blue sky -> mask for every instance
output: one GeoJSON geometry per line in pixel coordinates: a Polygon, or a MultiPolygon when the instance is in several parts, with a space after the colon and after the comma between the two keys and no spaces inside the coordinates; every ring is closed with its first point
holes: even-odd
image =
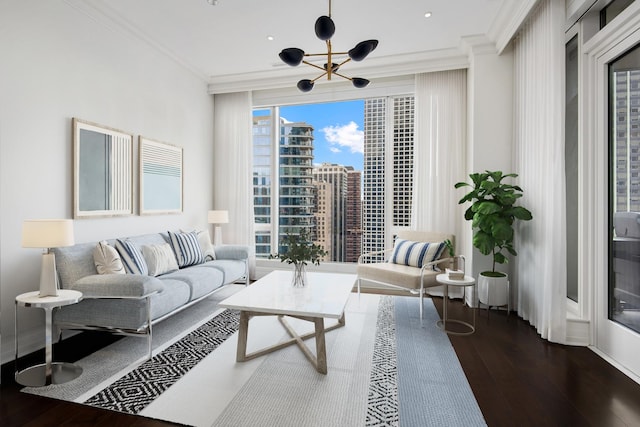
{"type": "Polygon", "coordinates": [[[352,166],[357,170],[363,170],[364,124],[364,100],[286,106],[280,108],[280,114],[282,118],[294,122],[301,121],[312,125],[314,129],[314,164],[325,162],[340,164],[347,166],[352,166]]]}

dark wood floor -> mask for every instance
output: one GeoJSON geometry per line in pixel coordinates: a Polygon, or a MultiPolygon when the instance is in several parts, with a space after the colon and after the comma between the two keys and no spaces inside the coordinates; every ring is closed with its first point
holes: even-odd
{"type": "MultiPolygon", "coordinates": [[[[476,333],[469,336],[450,336],[451,340],[484,416],[489,426],[640,426],[640,385],[631,380],[587,348],[556,345],[540,339],[533,328],[513,314],[507,318],[506,313],[492,311],[490,315],[483,310],[478,312],[476,333]]],[[[2,366],[2,383],[0,387],[0,426],[165,426],[173,424],[46,398],[41,398],[19,392],[19,388],[13,381],[13,363],[2,366]]],[[[76,360],[111,342],[115,338],[97,333],[85,333],[64,341],[55,351],[56,360],[76,360]]],[[[449,304],[450,317],[465,316],[470,312],[458,300],[449,304]]],[[[36,354],[21,362],[26,366],[44,358],[43,354],[36,354]]],[[[442,299],[434,298],[435,305],[441,313],[442,299]]]]}

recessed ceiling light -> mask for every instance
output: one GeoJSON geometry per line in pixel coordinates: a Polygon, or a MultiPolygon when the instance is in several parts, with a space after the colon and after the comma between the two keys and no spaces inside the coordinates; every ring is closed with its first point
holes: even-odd
{"type": "Polygon", "coordinates": [[[270,35],[269,35],[266,37],[268,41],[272,41],[276,38],[274,36],[270,35]]]}
{"type": "Polygon", "coordinates": [[[426,18],[430,18],[432,15],[432,13],[430,12],[425,12],[424,17],[426,18]]]}

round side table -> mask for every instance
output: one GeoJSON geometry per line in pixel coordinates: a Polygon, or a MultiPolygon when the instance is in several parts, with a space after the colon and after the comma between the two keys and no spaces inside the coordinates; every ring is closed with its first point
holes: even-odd
{"type": "Polygon", "coordinates": [[[443,319],[437,321],[437,326],[448,334],[457,335],[469,335],[475,332],[476,316],[476,312],[475,308],[471,307],[472,311],[472,324],[465,321],[454,319],[449,319],[447,311],[448,301],[448,289],[450,286],[457,287],[464,287],[475,286],[475,280],[473,277],[465,275],[463,279],[456,280],[448,278],[447,274],[440,274],[436,276],[437,283],[444,285],[443,302],[443,319]],[[462,332],[452,331],[447,329],[447,323],[455,323],[463,325],[467,327],[469,331],[462,332]]]}
{"type": "Polygon", "coordinates": [[[17,383],[27,386],[38,387],[53,384],[61,384],[77,378],[82,372],[82,368],[70,363],[58,362],[53,362],[52,345],[52,314],[54,308],[77,303],[82,299],[82,293],[74,290],[58,290],[58,296],[51,296],[39,297],[39,291],[28,292],[17,296],[15,300],[15,362],[16,366],[15,379],[17,383]],[[29,308],[42,308],[45,312],[45,363],[33,366],[20,371],[18,369],[18,306],[29,308]]]}

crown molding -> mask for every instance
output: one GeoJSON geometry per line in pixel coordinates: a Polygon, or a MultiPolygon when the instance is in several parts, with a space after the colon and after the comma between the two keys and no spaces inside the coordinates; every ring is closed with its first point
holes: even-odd
{"type": "Polygon", "coordinates": [[[488,34],[489,38],[494,41],[498,54],[501,54],[526,21],[531,12],[541,0],[525,0],[511,1],[505,0],[501,5],[499,13],[489,29],[488,34]]]}
{"type": "Polygon", "coordinates": [[[163,55],[174,61],[179,66],[189,71],[202,81],[207,82],[207,75],[203,72],[187,62],[172,51],[157,42],[152,38],[137,27],[125,17],[119,14],[103,0],[94,0],[90,2],[83,0],[63,0],[63,2],[80,12],[94,21],[103,25],[109,30],[122,35],[128,38],[141,41],[163,55]]]}
{"type": "MultiPolygon", "coordinates": [[[[459,49],[442,49],[444,50],[431,51],[381,57],[367,58],[366,63],[360,63],[349,70],[349,76],[354,75],[352,71],[357,71],[357,74],[370,79],[410,75],[419,73],[468,68],[469,64],[468,56],[459,49]]],[[[214,76],[209,79],[208,93],[211,94],[270,89],[285,88],[295,86],[298,79],[310,77],[309,68],[300,67],[284,69],[279,67],[273,70],[232,75],[214,76]]]]}

